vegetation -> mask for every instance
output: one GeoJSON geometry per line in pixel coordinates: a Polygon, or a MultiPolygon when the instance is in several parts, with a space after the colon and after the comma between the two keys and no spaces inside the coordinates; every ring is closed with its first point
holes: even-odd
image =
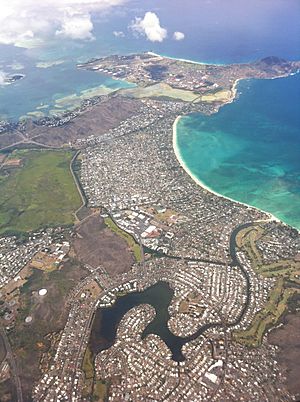
{"type": "Polygon", "coordinates": [[[0,383],[0,394],[2,398],[1,401],[5,402],[6,401],[10,401],[17,400],[17,396],[14,384],[13,385],[13,381],[10,377],[9,379],[5,380],[0,383]]]}
{"type": "Polygon", "coordinates": [[[51,357],[54,351],[51,347],[47,334],[58,333],[64,328],[68,315],[68,310],[66,304],[69,292],[87,272],[78,264],[74,260],[70,259],[61,269],[50,272],[45,272],[34,268],[27,281],[20,289],[20,293],[16,292],[14,299],[18,306],[18,310],[14,327],[9,333],[9,338],[19,369],[23,392],[25,400],[30,400],[33,383],[39,379],[41,374],[39,366],[41,355],[44,353],[51,357]],[[41,298],[33,295],[33,292],[37,292],[40,288],[47,288],[48,292],[46,297],[41,298]],[[26,324],[24,321],[27,316],[34,318],[30,324],[26,324]]]}
{"type": "Polygon", "coordinates": [[[188,102],[194,101],[199,98],[199,94],[189,90],[180,89],[174,88],[169,85],[165,83],[158,83],[144,87],[136,86],[138,87],[127,89],[122,90],[119,92],[123,95],[136,98],[159,98],[176,100],[180,100],[188,102]]]}
{"type": "Polygon", "coordinates": [[[105,381],[99,380],[94,380],[94,371],[93,356],[91,350],[88,345],[83,360],[82,368],[85,377],[84,384],[82,392],[82,396],[89,399],[91,398],[92,401],[103,402],[105,401],[107,397],[108,387],[105,381]]]}
{"type": "Polygon", "coordinates": [[[293,296],[297,289],[289,288],[284,288],[284,279],[280,278],[270,292],[268,300],[264,308],[257,313],[248,329],[244,331],[238,331],[234,333],[234,338],[247,346],[257,347],[261,344],[263,336],[267,330],[276,324],[287,309],[289,299],[293,296]]]}
{"type": "Polygon", "coordinates": [[[245,251],[248,255],[251,261],[253,269],[257,269],[262,263],[260,252],[258,251],[255,244],[258,239],[260,239],[264,232],[263,228],[257,225],[258,226],[251,226],[241,230],[236,236],[236,240],[237,246],[245,251]]]}
{"type": "Polygon", "coordinates": [[[83,366],[82,368],[86,379],[90,379],[94,377],[94,368],[92,358],[92,353],[89,347],[90,346],[88,346],[85,353],[83,361],[83,366]]]}
{"type": "Polygon", "coordinates": [[[82,368],[85,377],[84,382],[82,393],[82,396],[87,398],[92,394],[94,379],[94,371],[93,358],[92,353],[89,346],[87,346],[83,361],[82,368]]]}
{"type": "Polygon", "coordinates": [[[264,263],[260,252],[256,246],[256,242],[265,235],[265,231],[263,227],[259,225],[255,225],[242,229],[236,236],[236,245],[247,254],[251,262],[252,268],[259,274],[268,278],[277,278],[275,284],[269,293],[266,305],[257,313],[247,329],[242,331],[235,331],[233,335],[237,341],[251,347],[255,347],[261,344],[263,336],[267,330],[277,324],[287,310],[289,302],[295,293],[300,293],[300,283],[299,279],[300,269],[300,262],[292,259],[282,260],[269,264],[264,263]]]}
{"type": "Polygon", "coordinates": [[[8,175],[2,177],[0,184],[0,234],[6,232],[23,232],[35,230],[41,227],[64,225],[68,225],[72,224],[74,220],[73,213],[81,204],[81,200],[69,168],[70,162],[73,156],[73,152],[68,151],[21,150],[23,151],[13,151],[12,157],[22,159],[22,166],[10,170],[8,175]]]}
{"type": "Polygon", "coordinates": [[[108,391],[108,386],[106,382],[104,381],[99,381],[97,380],[94,385],[93,401],[102,402],[103,402],[107,399],[108,391]]]}
{"type": "Polygon", "coordinates": [[[135,258],[137,262],[141,262],[142,260],[142,256],[141,252],[140,245],[136,243],[135,239],[129,234],[123,230],[118,227],[112,219],[108,217],[109,218],[105,218],[105,223],[111,230],[124,239],[132,250],[134,254],[135,258]]]}
{"type": "Polygon", "coordinates": [[[178,217],[178,213],[174,210],[170,209],[167,209],[165,212],[159,213],[156,214],[155,217],[156,220],[164,222],[168,222],[172,215],[178,217]]]}

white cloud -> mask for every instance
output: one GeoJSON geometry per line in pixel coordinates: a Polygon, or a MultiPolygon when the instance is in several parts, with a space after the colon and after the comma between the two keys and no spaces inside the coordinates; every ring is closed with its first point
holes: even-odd
{"type": "Polygon", "coordinates": [[[7,83],[6,81],[7,75],[6,73],[0,70],[0,86],[2,85],[6,85],[7,83]]]}
{"type": "Polygon", "coordinates": [[[56,30],[56,35],[60,35],[74,39],[93,39],[92,31],[93,29],[93,24],[91,20],[91,16],[88,14],[77,14],[79,15],[74,15],[70,18],[69,16],[65,17],[62,22],[61,29],[56,30]]]}
{"type": "Polygon", "coordinates": [[[115,6],[123,4],[128,0],[44,0],[40,1],[34,0],[0,0],[0,44],[10,44],[18,46],[24,46],[28,45],[34,41],[40,41],[55,35],[60,35],[74,39],[93,39],[93,30],[92,13],[97,13],[106,11],[115,6]]]}
{"type": "Polygon", "coordinates": [[[185,38],[185,34],[181,32],[177,31],[175,33],[174,31],[173,38],[173,39],[179,41],[184,39],[185,38]]]}
{"type": "Polygon", "coordinates": [[[125,35],[123,31],[113,31],[113,35],[116,37],[125,37],[125,35]]]}
{"type": "Polygon", "coordinates": [[[156,42],[162,42],[167,36],[167,30],[160,25],[160,21],[158,17],[155,13],[151,12],[146,12],[143,19],[137,17],[132,22],[129,27],[137,34],[146,36],[149,41],[156,42]]]}

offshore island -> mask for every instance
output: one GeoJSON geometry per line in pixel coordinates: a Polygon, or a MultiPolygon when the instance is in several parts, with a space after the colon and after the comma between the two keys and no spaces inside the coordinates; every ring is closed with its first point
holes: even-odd
{"type": "Polygon", "coordinates": [[[172,59],[149,53],[127,56],[111,56],[93,60],[77,66],[137,84],[134,88],[123,89],[85,101],[81,107],[62,116],[3,125],[0,141],[1,182],[0,209],[1,331],[3,362],[0,392],[3,400],[64,401],[221,401],[293,401],[300,395],[297,373],[298,350],[291,352],[291,343],[298,343],[295,329],[299,324],[300,254],[300,235],[298,231],[279,221],[269,214],[252,207],[223,197],[196,183],[181,166],[182,162],[176,148],[176,123],[178,116],[196,112],[211,114],[236,97],[236,82],[243,79],[284,77],[299,71],[300,63],[269,57],[254,63],[230,65],[208,65],[172,59]],[[284,341],[287,333],[295,333],[290,343],[284,341]]]}

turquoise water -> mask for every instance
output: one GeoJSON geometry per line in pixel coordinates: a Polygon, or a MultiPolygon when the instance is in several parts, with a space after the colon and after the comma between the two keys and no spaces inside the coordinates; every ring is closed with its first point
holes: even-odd
{"type": "Polygon", "coordinates": [[[59,112],[60,107],[57,101],[68,96],[81,96],[84,91],[103,86],[115,90],[134,86],[124,81],[115,80],[101,74],[89,71],[77,69],[75,64],[69,62],[47,68],[38,68],[32,65],[23,63],[24,68],[21,72],[27,74],[23,80],[15,82],[14,84],[0,87],[0,119],[11,120],[15,121],[26,115],[29,112],[38,111],[46,115],[50,112],[59,112]]]}
{"type": "Polygon", "coordinates": [[[125,53],[145,51],[152,51],[165,55],[205,62],[220,63],[233,63],[250,61],[273,55],[290,59],[300,59],[300,4],[298,0],[253,0],[249,3],[238,0],[225,0],[204,1],[200,4],[199,0],[174,1],[170,10],[170,0],[131,0],[107,13],[92,15],[94,41],[79,41],[59,37],[52,35],[40,46],[26,49],[0,43],[0,71],[7,73],[14,72],[12,66],[17,63],[23,66],[18,72],[26,75],[26,78],[10,86],[0,86],[0,119],[16,120],[29,112],[37,110],[46,113],[54,107],[57,98],[68,96],[99,85],[113,86],[115,83],[99,74],[76,70],[76,63],[94,57],[117,53],[125,53]],[[162,42],[151,42],[143,36],[135,36],[128,26],[136,17],[142,17],[146,11],[156,12],[160,19],[161,25],[168,29],[168,37],[162,42]],[[38,68],[37,63],[63,61],[63,64],[46,68],[38,68]],[[185,33],[184,41],[176,41],[171,38],[174,31],[181,31],[185,33]],[[125,37],[115,37],[112,31],[123,31],[125,37]],[[45,105],[49,105],[49,108],[39,109],[45,105]]]}
{"type": "MultiPolygon", "coordinates": [[[[170,0],[132,0],[108,12],[92,16],[94,41],[78,41],[52,36],[41,46],[29,49],[0,44],[0,71],[14,73],[13,64],[23,67],[16,72],[27,75],[24,79],[9,86],[0,86],[0,119],[16,120],[32,111],[46,114],[56,112],[68,105],[57,102],[60,98],[75,95],[80,96],[82,92],[101,85],[116,89],[126,85],[99,74],[76,69],[76,63],[93,57],[116,53],[126,53],[144,51],[152,51],[169,56],[213,63],[234,63],[251,61],[273,55],[289,59],[300,59],[300,0],[255,0],[248,2],[237,0],[225,0],[203,1],[200,6],[200,0],[174,1],[170,10],[170,0]],[[155,11],[159,17],[162,26],[168,29],[168,37],[162,42],[150,42],[143,36],[137,37],[127,28],[131,21],[138,17],[142,17],[146,11],[155,11]],[[38,68],[39,62],[63,61],[62,64],[45,68],[38,68]],[[185,33],[184,41],[174,41],[171,34],[177,30],[185,33]],[[115,37],[112,31],[124,31],[124,37],[115,37]]],[[[218,192],[269,211],[294,226],[300,227],[299,206],[299,137],[300,123],[298,114],[300,85],[298,76],[286,79],[267,81],[254,81],[241,83],[239,87],[243,94],[234,104],[226,106],[216,115],[211,117],[193,116],[182,120],[179,125],[179,142],[185,161],[198,177],[218,192]]]]}
{"type": "Polygon", "coordinates": [[[195,176],[215,191],[236,200],[255,206],[271,213],[283,221],[300,229],[300,115],[299,111],[300,99],[300,74],[286,78],[273,80],[254,80],[241,82],[239,86],[240,95],[234,103],[225,106],[218,113],[211,116],[195,115],[187,116],[179,120],[177,134],[178,144],[182,158],[195,176]]]}

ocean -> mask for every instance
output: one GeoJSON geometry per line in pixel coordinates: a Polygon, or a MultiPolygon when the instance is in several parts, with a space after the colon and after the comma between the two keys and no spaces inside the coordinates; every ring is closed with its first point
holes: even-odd
{"type": "Polygon", "coordinates": [[[183,160],[193,175],[213,190],[230,198],[252,205],[269,212],[288,224],[300,229],[300,115],[299,111],[300,99],[300,74],[286,78],[270,80],[251,80],[241,82],[238,87],[239,95],[236,101],[223,107],[218,113],[211,116],[205,116],[197,114],[181,118],[177,126],[177,141],[181,156],[183,160]]]}
{"type": "MultiPolygon", "coordinates": [[[[52,38],[42,45],[23,48],[0,44],[0,71],[25,74],[26,78],[8,86],[0,86],[0,119],[17,120],[24,116],[37,116],[57,114],[68,108],[76,107],[85,96],[105,92],[126,86],[125,82],[113,80],[100,74],[76,69],[76,63],[85,61],[92,57],[118,53],[123,54],[144,51],[152,51],[163,55],[211,63],[230,63],[247,62],[273,55],[291,60],[300,59],[300,4],[298,0],[254,0],[250,2],[235,0],[174,0],[171,7],[169,0],[129,0],[122,6],[114,8],[112,12],[93,16],[95,41],[76,41],[52,38]],[[128,27],[135,17],[143,17],[146,11],[156,12],[162,26],[168,29],[168,37],[162,42],[150,42],[144,37],[134,35],[128,27]],[[174,31],[182,31],[185,35],[184,41],[176,41],[171,38],[174,31]],[[112,31],[123,31],[123,36],[114,36],[112,31]]],[[[197,115],[186,117],[178,124],[178,140],[182,156],[194,175],[210,187],[220,193],[269,211],[287,223],[300,229],[300,216],[299,199],[300,185],[299,152],[300,139],[299,104],[300,80],[299,75],[285,79],[262,81],[246,81],[239,84],[239,98],[233,103],[222,108],[218,114],[208,117],[197,115]]]]}

